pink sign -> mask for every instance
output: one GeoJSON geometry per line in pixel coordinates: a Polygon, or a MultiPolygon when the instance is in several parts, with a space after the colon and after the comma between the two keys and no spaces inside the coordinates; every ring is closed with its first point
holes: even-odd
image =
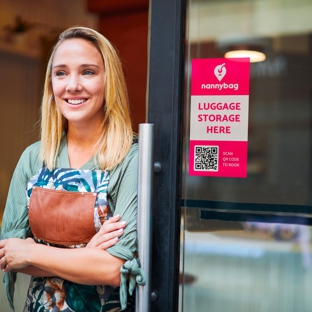
{"type": "Polygon", "coordinates": [[[221,58],[219,59],[193,59],[192,64],[191,103],[190,134],[190,142],[189,175],[225,177],[247,177],[248,121],[249,91],[249,58],[233,58],[231,59],[221,58]]]}

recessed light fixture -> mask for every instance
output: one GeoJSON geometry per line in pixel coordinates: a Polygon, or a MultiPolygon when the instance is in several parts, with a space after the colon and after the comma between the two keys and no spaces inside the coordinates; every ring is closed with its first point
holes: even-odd
{"type": "Polygon", "coordinates": [[[239,58],[246,57],[250,58],[250,62],[261,62],[265,60],[266,56],[259,48],[255,47],[241,46],[236,46],[238,47],[233,46],[228,49],[224,56],[226,58],[239,58]]]}

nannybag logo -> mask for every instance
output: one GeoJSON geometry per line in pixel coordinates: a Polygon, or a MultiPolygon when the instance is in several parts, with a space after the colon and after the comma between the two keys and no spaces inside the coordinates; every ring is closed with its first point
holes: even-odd
{"type": "Polygon", "coordinates": [[[214,73],[218,80],[221,81],[224,77],[226,73],[226,69],[225,64],[224,62],[223,64],[216,66],[214,70],[214,73]]]}
{"type": "Polygon", "coordinates": [[[210,59],[192,59],[191,95],[249,95],[249,69],[250,63],[248,58],[233,58],[229,59],[223,58],[215,58],[210,59]]]}
{"type": "MultiPolygon", "coordinates": [[[[239,86],[239,84],[230,84],[224,83],[222,84],[201,84],[201,88],[204,89],[216,89],[222,91],[220,90],[227,89],[231,89],[238,90],[239,86]]],[[[225,66],[226,64],[224,63],[220,65],[215,66],[214,73],[217,79],[220,81],[223,79],[226,74],[227,71],[225,66]]]]}

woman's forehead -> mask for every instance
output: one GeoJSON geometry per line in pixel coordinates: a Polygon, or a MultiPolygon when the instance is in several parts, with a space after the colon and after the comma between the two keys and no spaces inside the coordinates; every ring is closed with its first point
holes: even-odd
{"type": "Polygon", "coordinates": [[[53,64],[60,61],[69,61],[71,62],[85,60],[85,61],[90,60],[97,62],[102,62],[103,64],[102,56],[98,50],[94,45],[94,44],[84,39],[76,38],[71,39],[67,39],[60,43],[56,49],[53,58],[53,64]]]}

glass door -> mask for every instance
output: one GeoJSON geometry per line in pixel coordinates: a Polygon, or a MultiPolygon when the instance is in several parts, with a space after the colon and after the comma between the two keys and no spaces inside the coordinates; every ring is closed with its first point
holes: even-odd
{"type": "MultiPolygon", "coordinates": [[[[312,121],[312,2],[308,0],[234,0],[189,0],[187,6],[187,43],[185,61],[186,73],[185,82],[186,98],[185,102],[182,203],[181,260],[182,282],[180,288],[180,311],[240,312],[283,311],[312,311],[312,299],[310,292],[312,285],[311,232],[312,203],[311,199],[312,121]],[[214,60],[226,64],[225,53],[234,50],[250,50],[261,52],[265,60],[249,63],[248,77],[249,87],[247,96],[248,114],[244,117],[247,122],[240,131],[246,134],[246,156],[240,165],[245,165],[246,176],[233,175],[227,167],[222,176],[209,162],[214,151],[211,147],[216,147],[220,153],[213,163],[223,166],[235,166],[235,156],[223,148],[224,136],[219,140],[207,128],[211,126],[232,126],[229,116],[231,112],[224,107],[224,98],[220,101],[222,108],[205,107],[203,112],[198,112],[199,104],[217,102],[208,93],[198,100],[193,92],[192,85],[197,78],[196,60],[200,60],[201,68],[214,60]],[[194,123],[199,122],[202,114],[222,117],[206,117],[206,134],[199,137],[206,151],[196,155],[192,141],[198,134],[194,123]],[[200,175],[195,167],[196,157],[201,169],[200,175]],[[197,104],[197,111],[191,107],[197,104]]],[[[234,90],[229,96],[229,103],[233,101],[234,90]]],[[[229,141],[241,141],[229,135],[229,141]]],[[[215,74],[207,69],[207,76],[215,74]]]]}

